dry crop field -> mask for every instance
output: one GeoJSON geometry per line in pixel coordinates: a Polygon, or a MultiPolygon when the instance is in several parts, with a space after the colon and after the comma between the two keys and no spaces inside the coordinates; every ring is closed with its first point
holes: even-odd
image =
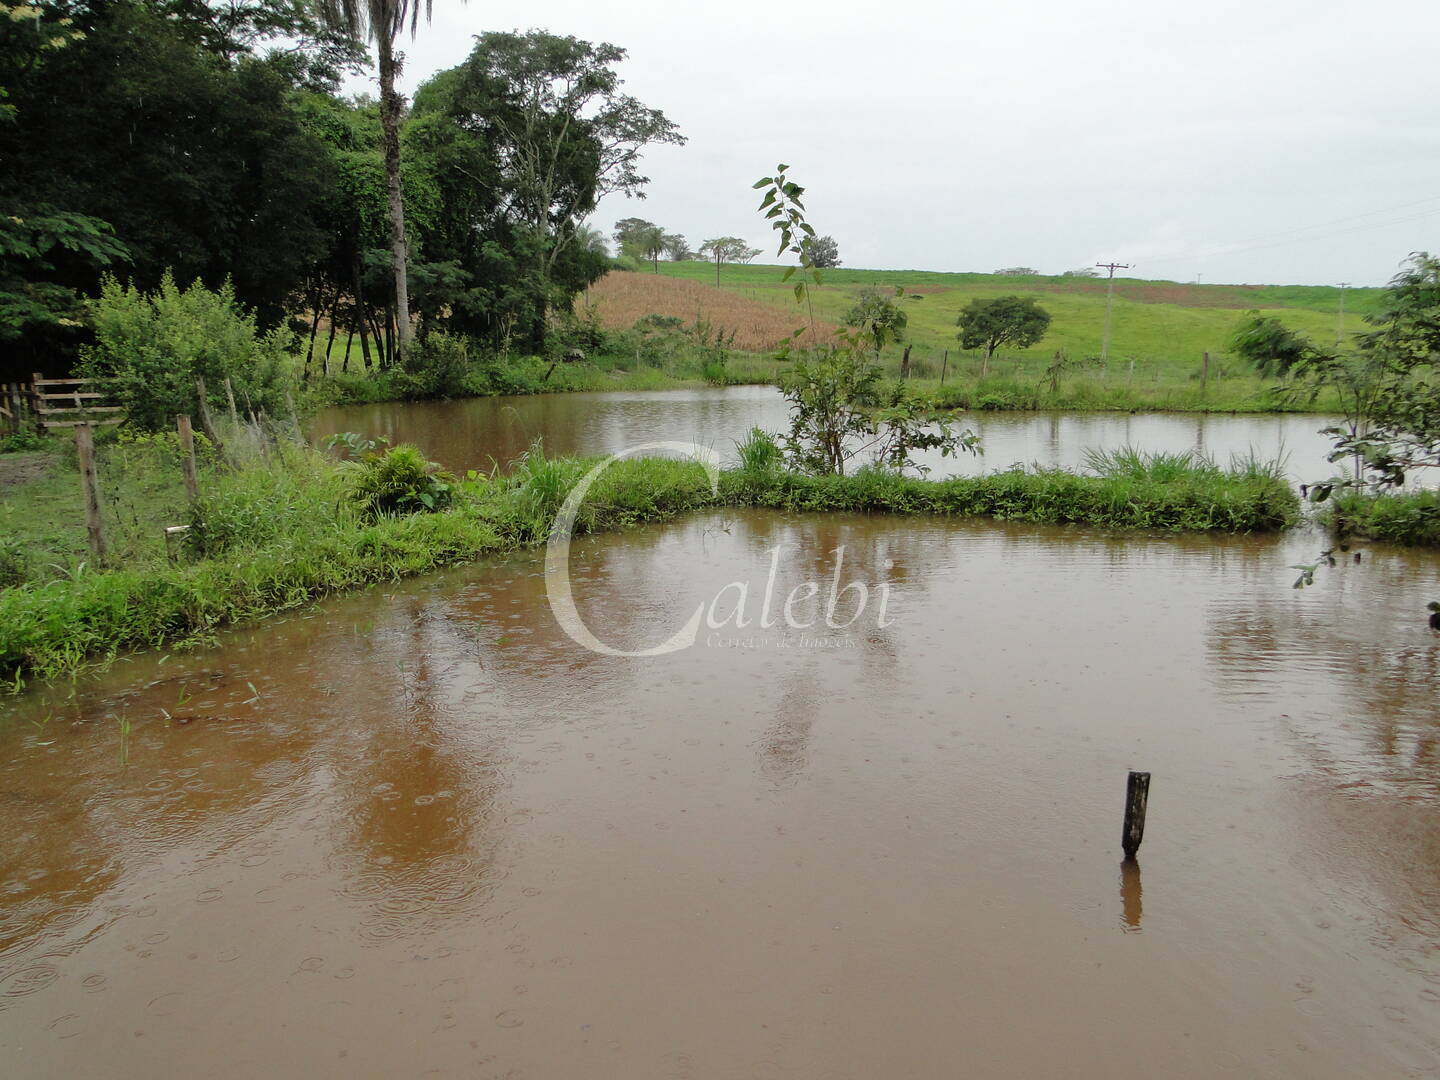
{"type": "MultiPolygon", "coordinates": [[[[576,300],[577,311],[587,303],[595,308],[602,325],[609,329],[625,329],[649,314],[678,317],[690,324],[703,320],[725,335],[734,334],[733,347],[747,352],[762,352],[775,348],[798,328],[810,325],[800,309],[789,310],[742,296],[730,290],[683,279],[640,272],[612,271],[576,300]]],[[[837,327],[832,323],[817,319],[813,331],[823,340],[829,340],[837,327]]],[[[811,330],[801,337],[802,342],[809,339],[811,330]]]]}

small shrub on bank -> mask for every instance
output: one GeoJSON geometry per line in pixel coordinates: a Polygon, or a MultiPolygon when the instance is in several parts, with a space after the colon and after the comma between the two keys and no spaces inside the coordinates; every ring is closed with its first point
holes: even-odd
{"type": "Polygon", "coordinates": [[[350,496],[368,517],[442,511],[451,506],[456,482],[455,476],[427,459],[417,447],[403,443],[382,453],[368,452],[353,467],[350,496]]]}
{"type": "Polygon", "coordinates": [[[1440,546],[1440,494],[1431,490],[1407,494],[1369,495],[1351,492],[1332,496],[1327,517],[1328,523],[1343,535],[1351,535],[1403,545],[1420,546],[1440,546]]]}
{"type": "Polygon", "coordinates": [[[279,329],[260,335],[254,317],[242,310],[228,282],[215,292],[198,282],[184,289],[167,272],[156,292],[148,294],[107,277],[92,308],[97,343],[82,351],[81,375],[93,379],[99,391],[110,394],[124,409],[128,425],[153,432],[170,428],[176,414],[196,412],[196,377],[205,378],[211,409],[228,408],[225,382],[229,379],[238,410],[279,416],[286,415],[287,366],[293,336],[279,329]]]}
{"type": "Polygon", "coordinates": [[[443,399],[461,396],[466,392],[466,382],[472,367],[469,345],[464,337],[433,331],[416,340],[404,351],[401,370],[393,376],[402,397],[408,400],[443,399]]]}

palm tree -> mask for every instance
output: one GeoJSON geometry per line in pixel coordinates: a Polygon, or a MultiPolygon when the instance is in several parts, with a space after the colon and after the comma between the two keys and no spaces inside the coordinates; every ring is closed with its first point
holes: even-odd
{"type": "Polygon", "coordinates": [[[399,350],[402,354],[411,336],[406,268],[408,256],[406,243],[400,161],[399,125],[403,104],[394,87],[402,64],[395,51],[395,44],[408,22],[411,35],[415,37],[422,8],[427,22],[431,19],[433,0],[316,0],[321,18],[332,27],[343,30],[357,39],[371,41],[376,45],[380,88],[380,110],[395,286],[396,318],[399,350]]]}

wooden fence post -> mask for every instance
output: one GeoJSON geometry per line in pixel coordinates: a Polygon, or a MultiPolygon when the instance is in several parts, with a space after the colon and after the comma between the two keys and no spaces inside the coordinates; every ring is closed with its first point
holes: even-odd
{"type": "Polygon", "coordinates": [[[232,423],[238,427],[240,423],[232,386],[230,379],[226,377],[224,382],[229,408],[230,415],[232,423]]]}
{"type": "Polygon", "coordinates": [[[199,416],[202,430],[214,448],[217,455],[223,463],[228,461],[224,446],[214,426],[208,405],[206,384],[203,377],[197,377],[196,384],[199,416]]]}
{"type": "Polygon", "coordinates": [[[35,371],[32,375],[31,394],[31,406],[34,417],[37,434],[44,434],[46,430],[43,417],[42,404],[40,397],[40,384],[43,377],[41,373],[35,371]]]}
{"type": "Polygon", "coordinates": [[[944,385],[945,380],[948,367],[948,349],[945,349],[942,361],[942,373],[940,381],[940,385],[944,385]]]}
{"type": "Polygon", "coordinates": [[[1207,389],[1210,365],[1210,355],[1208,351],[1202,353],[1202,368],[1201,372],[1202,392],[1207,389]]]}
{"type": "Polygon", "coordinates": [[[85,502],[87,529],[90,549],[96,561],[103,564],[106,554],[106,549],[94,456],[94,449],[92,427],[87,423],[78,423],[75,428],[75,438],[85,502]]]}
{"type": "Polygon", "coordinates": [[[1148,799],[1148,791],[1151,773],[1130,771],[1127,780],[1126,800],[1122,841],[1122,846],[1126,859],[1133,859],[1143,839],[1148,799]]]}
{"type": "Polygon", "coordinates": [[[177,428],[182,456],[182,466],[186,491],[189,500],[194,501],[198,495],[198,486],[191,417],[181,414],[176,417],[177,428]]]}

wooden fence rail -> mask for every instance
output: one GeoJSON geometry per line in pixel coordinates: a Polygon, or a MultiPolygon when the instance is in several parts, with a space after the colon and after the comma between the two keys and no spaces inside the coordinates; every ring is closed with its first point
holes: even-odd
{"type": "Polygon", "coordinates": [[[50,429],[72,428],[82,424],[99,424],[120,423],[124,418],[123,406],[111,404],[109,395],[89,390],[89,380],[77,378],[47,379],[35,372],[32,383],[31,396],[37,429],[43,432],[50,429]]]}

